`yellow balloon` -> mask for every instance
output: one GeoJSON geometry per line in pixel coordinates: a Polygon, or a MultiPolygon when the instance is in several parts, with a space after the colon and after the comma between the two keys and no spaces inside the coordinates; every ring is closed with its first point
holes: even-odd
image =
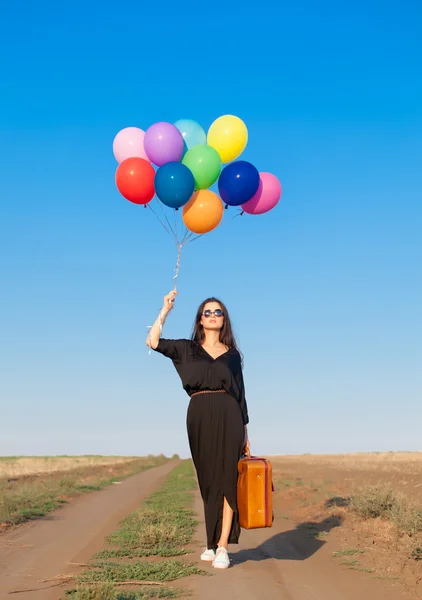
{"type": "Polygon", "coordinates": [[[244,122],[238,117],[231,115],[226,115],[220,117],[214,121],[209,129],[207,137],[207,144],[215,149],[218,153],[223,163],[231,162],[240,156],[246,147],[248,139],[248,131],[244,122]]]}

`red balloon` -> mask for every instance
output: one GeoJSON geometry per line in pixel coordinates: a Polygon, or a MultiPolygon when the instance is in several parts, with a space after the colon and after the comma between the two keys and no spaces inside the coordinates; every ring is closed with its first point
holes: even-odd
{"type": "Polygon", "coordinates": [[[147,160],[137,157],[132,157],[126,159],[121,162],[116,171],[116,185],[120,193],[128,200],[136,204],[146,204],[150,202],[154,196],[154,183],[155,171],[153,167],[147,160]]]}

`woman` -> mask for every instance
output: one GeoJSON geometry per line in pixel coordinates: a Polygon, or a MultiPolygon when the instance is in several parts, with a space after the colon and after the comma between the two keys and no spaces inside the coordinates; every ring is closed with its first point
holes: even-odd
{"type": "Polygon", "coordinates": [[[165,297],[162,309],[147,338],[146,345],[171,359],[182,381],[183,387],[191,398],[187,414],[187,427],[189,443],[204,506],[207,540],[207,547],[201,555],[201,560],[212,561],[214,567],[224,569],[230,566],[227,548],[229,543],[238,543],[240,532],[236,498],[238,461],[248,444],[247,425],[249,421],[243,381],[241,358],[235,342],[227,309],[218,299],[210,298],[201,303],[197,313],[191,339],[172,340],[160,338],[164,321],[173,307],[177,291],[172,291],[165,297]]]}

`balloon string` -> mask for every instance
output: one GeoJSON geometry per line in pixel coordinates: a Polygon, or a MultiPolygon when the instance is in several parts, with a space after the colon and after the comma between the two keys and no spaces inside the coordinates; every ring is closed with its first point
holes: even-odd
{"type": "Polygon", "coordinates": [[[239,210],[239,212],[230,219],[228,221],[227,219],[220,223],[218,227],[222,227],[230,222],[236,218],[243,215],[244,213],[244,211],[243,210],[239,210]]]}
{"type": "Polygon", "coordinates": [[[179,244],[178,228],[177,223],[177,210],[175,209],[173,210],[174,220],[174,226],[176,234],[176,243],[179,244]]]}
{"type": "Polygon", "coordinates": [[[185,234],[184,241],[184,243],[189,243],[189,242],[194,235],[195,234],[191,231],[187,230],[185,234]]]}
{"type": "Polygon", "coordinates": [[[238,217],[242,216],[244,213],[244,211],[239,211],[238,213],[231,218],[227,220],[228,219],[223,220],[218,226],[217,229],[221,228],[225,226],[238,217]]]}
{"type": "MultiPolygon", "coordinates": [[[[174,290],[177,290],[177,284],[180,267],[182,248],[189,243],[194,242],[205,234],[196,235],[185,226],[185,230],[182,239],[179,240],[177,225],[177,219],[176,210],[174,210],[175,228],[174,230],[165,214],[160,202],[157,200],[165,217],[168,227],[163,222],[149,203],[146,205],[151,211],[169,235],[173,235],[176,241],[177,253],[174,280],[174,290]]],[[[220,223],[218,227],[221,227],[236,218],[243,215],[244,211],[241,211],[230,219],[220,223]]]]}
{"type": "Polygon", "coordinates": [[[185,230],[181,243],[184,245],[186,243],[189,236],[192,235],[192,231],[191,233],[185,225],[185,230]]]}
{"type": "Polygon", "coordinates": [[[180,243],[177,243],[177,247],[178,251],[177,256],[175,271],[174,280],[174,289],[176,292],[177,286],[177,281],[180,267],[181,253],[184,244],[180,243]]]}
{"type": "Polygon", "coordinates": [[[150,204],[149,202],[146,206],[148,207],[157,219],[158,220],[169,235],[172,235],[172,231],[171,233],[169,230],[164,223],[156,213],[152,207],[151,208],[150,204]]]}
{"type": "MultiPolygon", "coordinates": [[[[187,244],[197,240],[205,234],[200,234],[195,236],[193,232],[189,232],[189,230],[187,230],[183,239],[183,244],[187,244]]],[[[240,211],[239,213],[235,215],[230,219],[220,223],[217,228],[220,228],[227,224],[236,218],[243,215],[245,211],[240,211]]]]}
{"type": "Polygon", "coordinates": [[[157,197],[156,198],[157,202],[166,220],[167,224],[171,231],[175,239],[176,240],[177,240],[177,236],[174,230],[173,229],[171,224],[165,212],[161,202],[159,201],[157,197]]]}
{"type": "Polygon", "coordinates": [[[186,240],[185,244],[191,243],[200,238],[204,236],[206,234],[200,234],[194,237],[190,237],[186,240]]]}

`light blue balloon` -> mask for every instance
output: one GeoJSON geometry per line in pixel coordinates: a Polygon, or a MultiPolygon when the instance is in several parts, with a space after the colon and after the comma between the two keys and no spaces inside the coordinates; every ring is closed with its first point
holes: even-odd
{"type": "Polygon", "coordinates": [[[199,123],[189,119],[180,119],[173,124],[181,133],[183,137],[185,146],[184,155],[188,150],[197,145],[202,145],[206,144],[207,139],[206,134],[204,130],[199,123]]]}

